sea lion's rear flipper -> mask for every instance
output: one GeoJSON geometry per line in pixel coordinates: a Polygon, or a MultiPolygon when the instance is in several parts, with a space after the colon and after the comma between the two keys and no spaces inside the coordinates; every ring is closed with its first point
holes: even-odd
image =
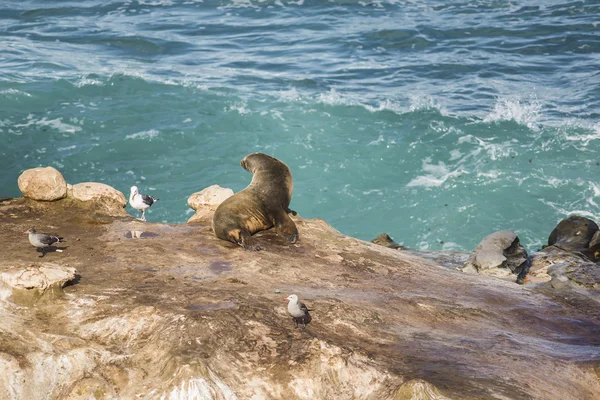
{"type": "Polygon", "coordinates": [[[257,244],[256,239],[251,236],[249,232],[245,231],[241,231],[239,235],[239,240],[238,244],[242,246],[246,251],[259,251],[263,249],[257,244]]]}
{"type": "Polygon", "coordinates": [[[297,216],[297,212],[288,208],[286,208],[286,213],[291,214],[294,216],[297,216]]]}
{"type": "Polygon", "coordinates": [[[278,234],[285,238],[289,243],[295,243],[298,239],[299,234],[296,226],[294,222],[288,214],[289,209],[281,209],[281,211],[275,216],[274,221],[274,225],[276,230],[278,234]]]}

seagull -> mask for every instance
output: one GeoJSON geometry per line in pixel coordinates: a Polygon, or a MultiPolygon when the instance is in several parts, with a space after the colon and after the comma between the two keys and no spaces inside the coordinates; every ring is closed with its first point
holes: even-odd
{"type": "Polygon", "coordinates": [[[142,212],[142,216],[139,219],[146,222],[145,214],[145,210],[149,208],[153,203],[159,200],[149,195],[141,194],[136,186],[132,186],[130,190],[130,194],[129,201],[130,205],[135,209],[142,212]]]}
{"type": "Polygon", "coordinates": [[[310,323],[312,319],[308,311],[310,311],[304,303],[298,301],[298,295],[292,294],[284,300],[289,302],[287,309],[293,320],[296,324],[296,328],[298,328],[298,324],[302,322],[303,328],[306,328],[306,324],[310,323]]]}
{"type": "MultiPolygon", "coordinates": [[[[29,234],[28,238],[30,243],[35,247],[43,253],[40,257],[44,257],[46,253],[46,249],[50,247],[55,243],[64,242],[62,237],[55,236],[42,233],[36,233],[36,229],[32,227],[27,231],[24,232],[24,234],[29,234]]],[[[56,251],[60,252],[64,251],[61,249],[56,249],[56,251]]]]}

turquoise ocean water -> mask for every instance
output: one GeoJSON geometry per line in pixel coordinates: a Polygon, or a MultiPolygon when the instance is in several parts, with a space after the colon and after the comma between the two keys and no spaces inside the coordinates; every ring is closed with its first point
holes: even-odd
{"type": "Polygon", "coordinates": [[[413,248],[471,250],[483,236],[500,229],[513,229],[530,250],[539,247],[559,220],[573,213],[600,219],[600,1],[488,1],[220,0],[60,1],[2,0],[0,10],[0,196],[19,196],[16,177],[27,168],[50,165],[60,170],[69,183],[103,181],[127,194],[132,184],[161,200],[147,213],[148,221],[182,223],[192,214],[186,203],[188,195],[214,183],[240,191],[252,178],[238,163],[249,152],[265,152],[283,160],[292,170],[295,186],[291,207],[307,218],[321,217],[345,234],[368,240],[385,231],[397,241],[413,248]]]}

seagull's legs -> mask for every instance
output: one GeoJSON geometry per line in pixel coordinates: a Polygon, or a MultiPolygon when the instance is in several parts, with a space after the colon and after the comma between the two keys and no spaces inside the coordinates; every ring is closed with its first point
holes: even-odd
{"type": "Polygon", "coordinates": [[[140,219],[141,220],[145,222],[146,221],[145,214],[145,210],[142,210],[142,215],[140,219]]]}

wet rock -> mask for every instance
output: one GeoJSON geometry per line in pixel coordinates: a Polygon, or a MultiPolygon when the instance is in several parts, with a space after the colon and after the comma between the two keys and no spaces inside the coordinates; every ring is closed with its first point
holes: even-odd
{"type": "Polygon", "coordinates": [[[217,207],[226,199],[230,197],[234,194],[233,190],[221,187],[218,185],[213,185],[191,195],[188,199],[188,205],[197,212],[187,222],[193,222],[210,220],[217,207]]]}
{"type": "Polygon", "coordinates": [[[588,251],[591,258],[593,262],[599,262],[600,260],[600,230],[599,230],[594,233],[594,234],[588,246],[588,251]]]}
{"type": "Polygon", "coordinates": [[[484,238],[470,255],[462,270],[465,272],[476,272],[498,277],[505,277],[513,275],[519,275],[526,268],[528,259],[526,250],[520,245],[519,240],[516,234],[509,230],[495,232],[484,238]]]}
{"type": "Polygon", "coordinates": [[[382,233],[370,242],[383,246],[395,249],[398,249],[403,250],[407,248],[397,243],[386,233],[382,233]]]}
{"type": "Polygon", "coordinates": [[[67,194],[67,184],[61,173],[53,167],[27,169],[18,177],[18,186],[24,197],[41,201],[54,201],[64,198],[67,194]]]}
{"type": "Polygon", "coordinates": [[[599,229],[597,224],[593,221],[587,218],[579,216],[572,216],[559,222],[559,223],[551,233],[548,239],[548,246],[556,246],[564,250],[575,252],[580,252],[590,259],[593,259],[593,255],[589,251],[589,245],[594,235],[599,229]]]}
{"type": "Polygon", "coordinates": [[[0,274],[0,280],[12,290],[12,298],[16,303],[23,304],[34,304],[39,301],[42,297],[51,298],[62,293],[62,288],[64,284],[75,279],[77,271],[75,268],[51,263],[44,263],[40,266],[18,267],[12,267],[0,274]]]}
{"type": "Polygon", "coordinates": [[[127,206],[127,201],[123,193],[106,184],[94,182],[86,182],[73,185],[71,196],[76,200],[88,203],[93,208],[95,212],[111,216],[126,216],[129,214],[123,209],[127,206]]]}

